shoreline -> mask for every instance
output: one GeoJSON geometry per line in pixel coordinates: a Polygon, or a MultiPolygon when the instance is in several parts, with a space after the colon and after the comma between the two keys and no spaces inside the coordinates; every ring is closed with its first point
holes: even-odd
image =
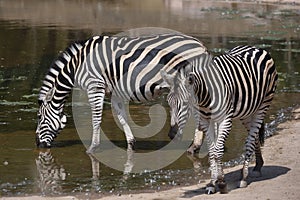
{"type": "MultiPolygon", "coordinates": [[[[246,199],[279,199],[277,200],[288,199],[295,200],[300,198],[300,193],[298,185],[300,178],[300,169],[299,167],[300,161],[299,157],[300,153],[299,138],[300,130],[300,106],[293,110],[293,114],[290,120],[279,124],[275,135],[265,140],[265,144],[262,149],[262,153],[265,163],[262,169],[262,177],[256,178],[248,178],[248,188],[236,188],[241,177],[241,173],[242,165],[240,165],[224,169],[225,179],[228,185],[229,194],[222,194],[218,193],[211,195],[205,195],[205,187],[209,180],[207,180],[196,185],[174,188],[169,190],[149,193],[145,193],[117,196],[107,196],[100,199],[103,200],[114,200],[129,199],[136,200],[140,199],[151,200],[161,199],[159,200],[178,199],[190,199],[194,200],[199,199],[211,199],[234,200],[241,199],[241,196],[246,199]]],[[[253,162],[250,166],[250,171],[254,166],[253,162]]]]}
{"type": "MultiPolygon", "coordinates": [[[[275,135],[267,139],[266,139],[264,147],[262,149],[262,153],[265,163],[262,169],[262,177],[256,178],[248,178],[248,188],[236,188],[241,176],[242,165],[224,169],[225,179],[228,185],[229,194],[222,194],[218,193],[211,195],[205,195],[205,187],[209,180],[202,181],[196,185],[188,186],[183,186],[157,192],[147,192],[128,194],[116,195],[116,194],[100,196],[73,196],[51,197],[34,196],[22,197],[4,197],[0,198],[4,200],[15,200],[19,199],[24,200],[37,200],[41,199],[58,200],[94,199],[109,200],[140,200],[138,199],[153,200],[186,199],[213,199],[236,200],[241,199],[241,196],[246,199],[288,199],[295,200],[300,198],[300,192],[298,184],[300,181],[300,157],[300,140],[299,136],[300,132],[300,108],[299,106],[293,110],[293,114],[291,119],[283,123],[279,124],[275,135]]],[[[250,171],[254,166],[254,162],[250,166],[250,171]]]]}

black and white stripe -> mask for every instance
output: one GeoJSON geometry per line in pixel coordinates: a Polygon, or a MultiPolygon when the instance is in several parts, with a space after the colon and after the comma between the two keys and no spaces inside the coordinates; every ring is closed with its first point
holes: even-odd
{"type": "Polygon", "coordinates": [[[50,151],[47,151],[43,152],[39,152],[39,154],[35,161],[39,179],[37,181],[42,195],[55,195],[62,194],[63,190],[62,186],[67,177],[67,173],[64,168],[62,164],[57,163],[55,159],[50,151]]]}
{"type": "Polygon", "coordinates": [[[206,48],[196,39],[192,37],[180,34],[163,34],[159,35],[138,37],[120,37],[96,36],[84,42],[74,44],[65,50],[50,69],[44,81],[40,91],[39,100],[41,106],[39,112],[40,118],[37,129],[37,145],[41,147],[50,147],[53,140],[57,133],[63,126],[58,119],[66,119],[62,113],[64,104],[68,95],[74,86],[79,87],[87,91],[88,96],[92,111],[93,133],[92,142],[89,151],[99,144],[100,139],[99,135],[103,104],[105,93],[112,93],[112,106],[116,112],[120,121],[123,126],[128,144],[133,144],[134,138],[128,125],[124,107],[124,100],[143,102],[151,100],[160,95],[164,86],[162,85],[163,81],[159,72],[162,68],[168,73],[173,74],[183,69],[192,60],[206,51],[206,48]]]}
{"type": "MultiPolygon", "coordinates": [[[[243,169],[243,178],[240,185],[242,188],[247,186],[246,179],[248,175],[248,166],[251,156],[255,151],[256,157],[256,166],[254,170],[258,175],[263,164],[260,148],[260,146],[263,141],[263,123],[264,117],[272,101],[277,82],[277,74],[273,60],[267,51],[249,46],[239,46],[234,48],[222,55],[213,57],[208,54],[204,54],[191,62],[190,72],[189,74],[173,76],[163,75],[165,81],[171,83],[171,90],[168,96],[168,101],[171,108],[173,118],[170,123],[175,122],[179,133],[181,133],[191,109],[196,113],[199,129],[205,131],[209,144],[209,157],[212,175],[210,184],[207,188],[207,193],[215,193],[214,187],[217,181],[221,192],[225,192],[225,188],[224,176],[222,168],[222,159],[224,152],[224,143],[231,129],[232,123],[232,119],[240,119],[249,132],[246,145],[245,163],[243,169]]],[[[192,146],[195,148],[199,146],[199,141],[192,146]]]]}

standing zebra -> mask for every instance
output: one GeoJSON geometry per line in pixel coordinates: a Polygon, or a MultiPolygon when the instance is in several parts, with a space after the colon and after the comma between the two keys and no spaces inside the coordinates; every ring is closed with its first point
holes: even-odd
{"type": "Polygon", "coordinates": [[[253,170],[256,175],[260,175],[260,171],[263,163],[260,147],[263,143],[264,137],[264,117],[272,101],[277,82],[277,74],[273,60],[267,51],[253,47],[247,46],[239,46],[232,49],[225,54],[219,56],[213,57],[208,54],[204,54],[191,62],[191,66],[202,66],[198,68],[193,67],[188,75],[179,73],[175,75],[170,75],[163,71],[161,73],[164,80],[170,87],[170,91],[168,95],[167,100],[171,108],[171,126],[179,128],[169,130],[172,132],[182,130],[188,117],[188,113],[192,110],[196,110],[198,118],[199,129],[204,131],[208,139],[209,149],[209,157],[211,173],[211,182],[207,185],[206,192],[207,194],[215,193],[216,184],[218,184],[221,193],[226,193],[227,189],[222,168],[222,159],[224,152],[224,144],[232,126],[232,119],[240,119],[249,133],[246,142],[246,151],[244,164],[242,172],[243,177],[240,183],[240,187],[247,187],[246,179],[248,175],[248,166],[252,155],[255,151],[256,159],[256,165],[253,170]]]}
{"type": "Polygon", "coordinates": [[[75,86],[87,91],[88,98],[92,112],[92,120],[93,132],[91,144],[87,152],[92,152],[100,143],[100,126],[102,115],[103,104],[105,93],[113,94],[112,105],[124,130],[126,138],[128,144],[128,148],[132,148],[135,140],[128,125],[126,114],[124,108],[124,100],[143,102],[151,100],[161,94],[164,87],[161,83],[164,83],[159,73],[162,68],[169,73],[173,74],[179,71],[184,71],[189,61],[205,52],[206,48],[196,39],[192,37],[180,34],[168,34],[138,37],[120,37],[96,36],[84,42],[73,44],[64,51],[54,63],[45,78],[38,98],[40,106],[38,113],[39,120],[36,132],[36,143],[38,147],[50,147],[57,134],[66,124],[66,117],[63,113],[63,108],[67,98],[71,91],[75,86]]]}

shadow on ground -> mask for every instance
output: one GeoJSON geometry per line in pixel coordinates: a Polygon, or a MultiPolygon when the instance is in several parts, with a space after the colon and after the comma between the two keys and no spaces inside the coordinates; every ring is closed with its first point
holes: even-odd
{"type": "Polygon", "coordinates": [[[71,146],[76,145],[82,144],[82,141],[80,140],[57,140],[59,141],[54,141],[52,144],[52,148],[62,148],[71,146]]]}
{"type": "MultiPolygon", "coordinates": [[[[285,174],[292,169],[289,168],[280,166],[264,166],[262,169],[262,176],[257,178],[251,177],[249,177],[247,181],[249,186],[252,182],[257,182],[276,178],[277,177],[285,174]]],[[[242,189],[237,187],[240,180],[242,176],[241,174],[241,170],[238,170],[225,174],[225,180],[227,184],[229,194],[231,190],[239,189],[243,190],[242,189]]],[[[182,197],[183,198],[190,198],[196,196],[205,194],[205,186],[204,188],[200,188],[196,190],[192,190],[186,191],[182,197]]],[[[250,169],[249,167],[250,172],[250,176],[251,176],[251,172],[253,168],[252,166],[250,169]]]]}

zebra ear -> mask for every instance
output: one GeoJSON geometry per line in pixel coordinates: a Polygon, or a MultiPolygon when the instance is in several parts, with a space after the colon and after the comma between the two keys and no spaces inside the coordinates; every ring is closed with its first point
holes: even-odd
{"type": "Polygon", "coordinates": [[[44,102],[46,103],[52,100],[53,95],[54,97],[55,88],[53,88],[49,90],[45,96],[44,102]]]}
{"type": "Polygon", "coordinates": [[[164,70],[161,70],[160,73],[164,82],[161,84],[161,87],[164,88],[170,88],[173,84],[174,86],[174,76],[171,75],[166,73],[164,70]]]}

